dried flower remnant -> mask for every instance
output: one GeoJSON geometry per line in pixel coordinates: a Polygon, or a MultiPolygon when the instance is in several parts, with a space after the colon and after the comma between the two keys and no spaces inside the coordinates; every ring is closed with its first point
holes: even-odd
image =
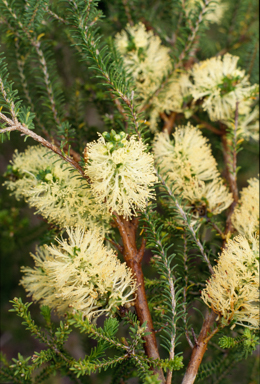
{"type": "Polygon", "coordinates": [[[240,235],[229,241],[226,248],[222,252],[219,258],[218,263],[214,268],[214,273],[211,277],[201,295],[204,302],[217,314],[222,325],[228,325],[232,322],[232,328],[236,324],[244,326],[249,328],[258,329],[259,325],[259,238],[252,238],[250,243],[245,237],[240,235]]]}
{"type": "Polygon", "coordinates": [[[43,246],[38,248],[36,255],[32,255],[35,262],[35,268],[22,267],[23,276],[21,283],[34,301],[39,301],[41,305],[47,305],[56,310],[60,314],[72,311],[73,308],[80,311],[90,320],[94,319],[103,314],[113,313],[118,306],[131,305],[134,298],[136,284],[131,272],[127,267],[125,263],[120,262],[115,252],[106,248],[103,244],[101,234],[97,231],[86,231],[81,228],[77,227],[74,229],[67,229],[68,239],[56,239],[58,245],[43,246]]]}
{"type": "Polygon", "coordinates": [[[35,207],[39,213],[49,221],[60,225],[61,227],[78,225],[90,228],[98,226],[105,232],[108,225],[109,218],[104,209],[97,208],[90,188],[86,181],[79,177],[77,171],[45,148],[40,146],[32,146],[22,153],[16,152],[12,162],[11,173],[17,179],[5,182],[6,187],[11,190],[17,199],[24,198],[28,202],[30,206],[35,207]]]}
{"type": "Polygon", "coordinates": [[[193,66],[191,73],[193,84],[191,91],[194,101],[202,100],[202,108],[208,113],[211,120],[213,121],[229,119],[234,117],[237,100],[239,103],[239,114],[246,115],[250,112],[251,99],[259,92],[259,88],[258,84],[250,85],[248,78],[245,74],[245,71],[237,68],[237,64],[239,57],[226,54],[225,55],[211,58],[193,66]]]}
{"type": "Polygon", "coordinates": [[[207,139],[203,136],[200,130],[188,124],[187,126],[178,127],[173,135],[173,141],[171,141],[168,133],[164,132],[157,134],[154,144],[154,151],[156,164],[167,179],[168,186],[174,189],[175,193],[180,194],[184,199],[188,200],[190,206],[194,207],[194,214],[198,216],[205,216],[207,212],[215,215],[220,213],[228,207],[232,202],[232,197],[220,176],[215,159],[212,155],[210,146],[207,139]]]}
{"type": "Polygon", "coordinates": [[[241,197],[237,206],[232,216],[232,224],[239,234],[243,235],[249,240],[256,235],[259,235],[259,179],[253,178],[248,180],[249,186],[243,189],[241,193],[241,197]]]}
{"type": "Polygon", "coordinates": [[[98,204],[106,206],[111,215],[114,211],[126,218],[130,218],[137,215],[138,211],[145,209],[148,199],[153,198],[155,194],[151,188],[157,181],[155,174],[152,155],[146,152],[147,146],[140,140],[136,140],[135,136],[130,137],[130,139],[126,139],[126,135],[123,131],[117,134],[112,129],[111,134],[106,132],[100,137],[98,141],[87,144],[88,158],[85,172],[91,182],[91,188],[98,204]]]}

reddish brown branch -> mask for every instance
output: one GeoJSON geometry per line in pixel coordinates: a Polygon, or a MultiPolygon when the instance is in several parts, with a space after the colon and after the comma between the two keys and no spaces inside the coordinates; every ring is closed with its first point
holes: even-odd
{"type": "Polygon", "coordinates": [[[6,122],[9,126],[9,127],[1,129],[0,128],[0,133],[4,133],[10,131],[16,130],[21,132],[22,135],[26,135],[29,136],[41,144],[60,156],[62,159],[69,163],[80,173],[82,177],[86,178],[84,171],[80,165],[73,159],[61,151],[58,147],[46,140],[42,137],[38,135],[33,131],[29,129],[23,125],[19,123],[16,123],[10,119],[0,112],[0,118],[1,120],[6,122]]]}
{"type": "Polygon", "coordinates": [[[202,120],[198,117],[195,115],[193,115],[192,118],[198,122],[201,126],[203,129],[203,127],[211,131],[216,134],[221,136],[222,134],[223,136],[223,132],[219,130],[207,122],[206,122],[202,120]]]}
{"type": "MultiPolygon", "coordinates": [[[[144,280],[141,264],[143,258],[145,247],[144,240],[139,250],[137,249],[136,242],[136,232],[138,220],[135,218],[129,221],[114,213],[115,218],[115,222],[122,238],[124,250],[123,251],[124,258],[127,265],[132,271],[135,276],[137,283],[137,288],[135,306],[137,317],[142,325],[145,321],[147,325],[146,331],[151,333],[144,337],[145,341],[144,347],[146,353],[149,358],[160,359],[152,320],[148,305],[145,291],[144,280]]],[[[157,369],[156,372],[159,376],[161,383],[165,383],[165,379],[162,370],[157,369]]]]}
{"type": "MultiPolygon", "coordinates": [[[[50,135],[47,131],[42,124],[40,126],[44,135],[46,136],[48,140],[52,142],[58,147],[60,147],[60,144],[58,140],[50,135]]],[[[81,158],[80,154],[71,148],[70,149],[69,153],[73,160],[74,160],[78,163],[80,162],[81,158]]],[[[68,150],[68,144],[66,144],[63,148],[63,150],[67,152],[68,150]]],[[[63,137],[62,137],[63,139],[65,138],[63,137]]]]}
{"type": "Polygon", "coordinates": [[[146,243],[146,239],[144,238],[142,238],[142,242],[140,247],[138,251],[138,258],[143,258],[143,256],[145,249],[146,243]]]}
{"type": "Polygon", "coordinates": [[[168,133],[169,135],[172,132],[174,125],[176,117],[176,112],[171,112],[171,113],[168,117],[163,111],[161,114],[160,112],[160,117],[164,120],[164,124],[163,131],[168,133]]]}
{"type": "Polygon", "coordinates": [[[205,319],[197,341],[193,349],[190,361],[187,368],[185,375],[183,379],[182,384],[193,384],[196,378],[197,373],[203,357],[207,349],[208,342],[218,330],[218,328],[211,332],[211,328],[214,323],[216,318],[216,314],[212,311],[213,312],[207,314],[205,319]]]}
{"type": "MultiPolygon", "coordinates": [[[[233,196],[233,202],[229,208],[226,222],[225,235],[231,232],[233,228],[232,226],[231,217],[238,202],[239,197],[238,192],[237,184],[236,167],[236,141],[234,144],[233,152],[231,148],[231,143],[226,134],[221,137],[222,139],[223,153],[225,165],[225,175],[229,183],[230,190],[233,196]]],[[[223,245],[225,247],[225,240],[223,245]]]]}
{"type": "Polygon", "coordinates": [[[107,238],[104,239],[108,241],[119,251],[119,252],[123,254],[123,252],[124,248],[119,244],[114,241],[114,240],[107,238]]]}

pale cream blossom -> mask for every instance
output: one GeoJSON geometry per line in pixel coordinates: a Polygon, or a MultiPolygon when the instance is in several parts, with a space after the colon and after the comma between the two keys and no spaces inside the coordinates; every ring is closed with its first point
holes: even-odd
{"type": "Polygon", "coordinates": [[[223,56],[214,57],[194,65],[191,71],[191,75],[193,83],[193,87],[191,89],[191,93],[195,101],[202,100],[202,108],[208,113],[211,120],[213,121],[229,119],[235,117],[236,103],[238,100],[239,104],[239,114],[246,115],[250,112],[251,99],[258,93],[259,88],[257,84],[253,85],[250,85],[248,77],[245,73],[245,71],[238,68],[237,64],[239,57],[226,54],[223,56]]]}
{"type": "MultiPolygon", "coordinates": [[[[219,0],[209,2],[209,4],[206,9],[207,12],[203,15],[204,20],[209,23],[220,23],[222,18],[224,14],[227,10],[228,9],[227,4],[224,3],[219,0]]],[[[198,5],[203,8],[205,7],[205,4],[203,0],[188,0],[184,2],[184,7],[187,17],[190,17],[193,12],[198,9],[198,5]]]]}
{"type": "Polygon", "coordinates": [[[173,141],[171,141],[168,133],[164,132],[157,134],[154,144],[154,152],[156,164],[160,171],[164,176],[169,187],[173,189],[174,193],[178,194],[189,202],[188,205],[194,208],[194,215],[197,211],[204,215],[209,212],[215,215],[226,209],[232,202],[232,197],[220,176],[216,161],[212,155],[211,149],[207,139],[203,136],[200,130],[188,124],[186,127],[177,127],[173,137],[173,141]]]}
{"type": "MultiPolygon", "coordinates": [[[[246,114],[244,115],[239,114],[238,121],[237,131],[237,135],[239,135],[243,138],[247,140],[251,138],[256,141],[259,141],[259,106],[257,105],[251,110],[246,114]]],[[[234,129],[235,127],[235,123],[234,119],[223,122],[230,128],[234,129]]]]}
{"type": "Polygon", "coordinates": [[[247,238],[250,239],[257,234],[259,234],[259,179],[253,178],[248,180],[249,186],[242,190],[240,199],[231,218],[233,226],[237,230],[239,234],[243,235],[247,238]]]}
{"type": "MultiPolygon", "coordinates": [[[[164,78],[172,69],[172,62],[169,53],[169,48],[163,46],[159,37],[154,35],[153,30],[147,31],[145,25],[140,22],[140,23],[134,26],[127,25],[126,29],[117,34],[115,38],[115,45],[119,53],[123,59],[123,64],[126,71],[131,76],[134,81],[135,91],[135,95],[138,105],[138,109],[139,111],[153,95],[159,87],[164,78]]],[[[159,106],[159,99],[158,96],[150,109],[148,114],[150,122],[150,128],[154,131],[157,125],[157,121],[159,117],[159,112],[162,112],[166,108],[161,108],[161,102],[159,106]]]]}
{"type": "Polygon", "coordinates": [[[119,53],[122,55],[125,69],[132,76],[136,83],[138,93],[143,92],[147,96],[156,90],[156,88],[160,83],[162,79],[172,68],[171,60],[169,54],[169,48],[162,46],[160,38],[154,35],[152,30],[146,31],[145,25],[140,22],[139,24],[133,26],[127,25],[126,29],[117,34],[115,38],[115,44],[119,53]]]}
{"type": "Polygon", "coordinates": [[[121,263],[114,251],[105,247],[102,241],[102,236],[99,231],[85,231],[81,228],[77,227],[72,229],[67,228],[68,239],[60,238],[56,238],[57,244],[46,245],[38,248],[36,254],[32,256],[35,263],[35,268],[22,267],[23,276],[21,283],[34,301],[40,302],[41,305],[46,305],[55,310],[60,314],[70,312],[74,309],[81,311],[85,317],[91,320],[95,319],[103,314],[109,314],[116,310],[119,306],[130,305],[133,301],[136,288],[136,282],[125,263],[121,263]]]}
{"type": "Polygon", "coordinates": [[[228,325],[232,322],[236,324],[255,329],[259,328],[259,238],[252,238],[250,242],[243,236],[236,236],[233,240],[229,240],[227,247],[222,251],[217,264],[213,269],[215,271],[207,283],[206,288],[202,291],[201,296],[206,305],[211,308],[218,315],[218,319],[224,326],[228,325]]]}
{"type": "Polygon", "coordinates": [[[159,93],[153,96],[151,103],[151,106],[149,110],[149,118],[150,128],[152,132],[156,132],[159,119],[162,112],[168,114],[172,113],[170,112],[183,113],[187,119],[194,113],[195,109],[195,105],[191,103],[192,100],[190,91],[192,84],[189,78],[189,74],[185,72],[178,73],[175,71],[170,77],[167,83],[159,93]]]}
{"type": "Polygon", "coordinates": [[[98,141],[87,144],[87,149],[88,159],[85,172],[91,182],[91,188],[98,204],[103,204],[111,214],[115,212],[127,218],[137,215],[139,210],[144,210],[149,199],[154,197],[154,192],[151,188],[157,181],[155,174],[153,163],[153,156],[147,152],[147,146],[133,135],[129,140],[125,138],[125,134],[121,131],[120,135],[115,135],[107,141],[102,135],[98,141]]]}
{"type": "Polygon", "coordinates": [[[185,103],[190,96],[190,88],[192,85],[189,79],[189,74],[183,71],[173,71],[172,59],[169,54],[169,48],[163,46],[159,37],[154,35],[152,30],[147,32],[144,24],[140,23],[134,26],[127,26],[126,29],[116,35],[115,40],[116,47],[123,60],[123,64],[126,71],[133,78],[135,87],[135,94],[139,110],[149,102],[150,106],[146,113],[151,131],[155,133],[162,112],[167,114],[173,112],[180,113],[184,113],[186,117],[190,117],[194,110],[194,105],[185,103]],[[167,83],[158,91],[165,77],[168,77],[167,83]]]}
{"type": "Polygon", "coordinates": [[[16,152],[12,162],[12,170],[17,180],[12,179],[4,184],[10,189],[17,199],[23,198],[33,207],[37,209],[36,213],[39,213],[49,221],[57,224],[61,227],[79,225],[85,227],[92,228],[98,225],[103,231],[106,231],[110,219],[109,216],[102,207],[97,207],[89,185],[67,162],[61,160],[59,156],[50,151],[44,147],[38,146],[31,146],[25,152],[21,153],[16,152]]]}
{"type": "Polygon", "coordinates": [[[259,107],[258,105],[248,114],[240,117],[238,121],[238,134],[239,132],[243,138],[247,139],[252,138],[253,140],[258,141],[259,141],[259,107]]]}

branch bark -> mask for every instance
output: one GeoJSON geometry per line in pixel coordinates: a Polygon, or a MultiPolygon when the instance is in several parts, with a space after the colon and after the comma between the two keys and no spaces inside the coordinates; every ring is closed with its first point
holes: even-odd
{"type": "MultiPolygon", "coordinates": [[[[124,259],[127,265],[132,271],[135,276],[137,283],[137,287],[135,307],[138,318],[141,324],[147,321],[147,332],[151,333],[144,337],[145,341],[144,346],[146,354],[149,358],[156,359],[160,359],[152,320],[147,301],[144,284],[144,279],[141,265],[145,249],[143,241],[139,250],[137,249],[136,242],[136,231],[138,224],[138,219],[135,218],[129,221],[114,213],[115,218],[115,222],[119,230],[123,243],[123,253],[124,259]]],[[[166,383],[162,369],[155,369],[155,373],[159,374],[159,378],[162,384],[166,383]]]]}
{"type": "Polygon", "coordinates": [[[213,311],[207,314],[200,332],[197,342],[194,347],[192,353],[190,361],[183,379],[182,384],[193,384],[196,378],[198,370],[205,352],[206,352],[208,343],[209,341],[214,335],[218,330],[218,328],[211,332],[211,328],[213,325],[217,316],[213,311]]]}
{"type": "MultiPolygon", "coordinates": [[[[228,235],[228,233],[232,232],[233,228],[231,220],[232,215],[238,202],[239,198],[237,183],[237,154],[236,150],[237,142],[238,115],[238,108],[239,104],[237,101],[236,105],[235,120],[235,125],[233,139],[233,144],[228,137],[226,133],[221,136],[223,149],[223,153],[225,165],[225,169],[226,177],[229,183],[230,190],[233,196],[233,202],[229,208],[226,222],[225,235],[228,235]],[[232,144],[234,145],[232,149],[232,144]]],[[[226,127],[222,125],[222,131],[226,130],[226,127]]],[[[223,242],[223,248],[226,245],[226,241],[223,242]]]]}
{"type": "Polygon", "coordinates": [[[69,163],[80,173],[82,177],[86,178],[83,168],[72,158],[61,151],[58,147],[46,140],[42,137],[38,135],[33,131],[29,129],[25,126],[8,118],[2,113],[0,111],[0,120],[2,120],[6,122],[9,126],[9,127],[1,129],[0,130],[0,134],[16,130],[20,132],[23,135],[29,136],[41,144],[60,156],[61,158],[69,163]]]}
{"type": "Polygon", "coordinates": [[[164,124],[163,131],[168,133],[170,135],[171,131],[172,132],[174,125],[177,113],[175,112],[171,112],[171,113],[168,117],[163,111],[161,114],[160,112],[160,117],[164,120],[164,124]]]}

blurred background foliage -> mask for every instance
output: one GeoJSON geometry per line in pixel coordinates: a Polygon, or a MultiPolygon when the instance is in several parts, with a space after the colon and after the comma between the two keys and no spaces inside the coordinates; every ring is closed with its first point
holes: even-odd
{"type": "MultiPolygon", "coordinates": [[[[33,266],[33,262],[28,253],[34,250],[36,244],[50,243],[57,233],[57,229],[49,224],[39,216],[22,201],[18,201],[8,193],[2,185],[5,180],[7,167],[16,148],[21,151],[34,142],[29,138],[25,143],[18,133],[11,133],[12,141],[6,141],[0,145],[0,244],[1,266],[1,347],[8,359],[16,357],[18,352],[26,356],[35,351],[40,351],[42,347],[20,324],[20,319],[8,311],[11,307],[9,300],[20,296],[25,302],[26,298],[24,290],[18,283],[21,277],[20,268],[23,265],[33,266]]],[[[98,85],[98,79],[93,78],[93,73],[86,64],[81,62],[68,34],[66,28],[50,17],[46,25],[44,40],[52,49],[54,61],[58,76],[57,81],[62,87],[64,98],[63,106],[66,117],[76,131],[78,140],[74,144],[74,148],[81,154],[87,142],[98,138],[97,133],[109,128],[116,128],[120,118],[110,98],[103,88],[98,85]]],[[[253,0],[226,0],[227,10],[220,24],[212,23],[200,39],[196,59],[201,60],[227,52],[240,57],[239,65],[249,73],[251,83],[259,82],[258,9],[258,2],[253,0]]],[[[159,35],[165,45],[171,47],[172,32],[178,28],[178,2],[171,0],[132,0],[128,2],[133,23],[141,21],[150,29],[159,35]]],[[[100,25],[102,37],[110,44],[115,34],[123,29],[128,21],[124,0],[103,0],[98,4],[106,17],[100,25]]],[[[245,361],[233,366],[227,366],[228,374],[222,378],[218,376],[206,382],[210,384],[257,384],[259,377],[259,351],[245,361]]],[[[253,141],[243,142],[243,149],[238,156],[238,184],[240,189],[246,186],[248,179],[257,175],[259,171],[258,165],[259,145],[253,141]]],[[[20,98],[25,97],[18,78],[17,62],[12,50],[7,48],[14,43],[12,37],[6,34],[1,36],[1,48],[7,59],[10,77],[18,88],[20,98]]],[[[70,335],[67,345],[68,349],[75,358],[83,357],[89,346],[95,343],[87,338],[74,332],[70,335]]],[[[224,170],[220,139],[210,132],[205,130],[203,132],[211,141],[214,155],[218,162],[220,170],[224,170]]],[[[85,382],[94,384],[110,382],[110,371],[88,378],[85,382]]],[[[147,279],[152,279],[154,272],[153,267],[148,264],[151,256],[147,250],[144,261],[144,272],[147,279]]],[[[183,30],[180,34],[175,49],[172,53],[174,59],[178,58],[187,31],[183,30]]],[[[46,384],[70,384],[70,379],[57,376],[46,381],[46,384]]],[[[43,322],[37,305],[33,305],[31,309],[33,317],[39,324],[43,322]]],[[[52,1],[52,7],[61,15],[64,11],[64,2],[52,1]]],[[[195,330],[201,321],[197,312],[191,309],[191,314],[195,330]]],[[[179,376],[183,372],[174,372],[173,382],[180,382],[179,376]]],[[[33,61],[26,70],[37,70],[33,61]]],[[[165,231],[172,231],[170,223],[165,223],[165,231]]],[[[209,352],[206,359],[209,364],[214,363],[209,352]]],[[[186,354],[184,350],[184,359],[189,357],[188,344],[186,354]]],[[[216,345],[212,343],[209,347],[215,349],[216,345]]],[[[119,332],[124,335],[123,327],[119,332]]]]}

